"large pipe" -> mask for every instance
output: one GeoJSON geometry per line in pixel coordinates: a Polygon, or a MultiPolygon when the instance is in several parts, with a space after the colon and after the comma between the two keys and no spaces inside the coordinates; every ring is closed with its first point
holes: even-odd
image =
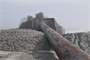
{"type": "Polygon", "coordinates": [[[40,23],[40,27],[41,29],[46,35],[51,45],[58,56],[60,60],[90,60],[90,55],[85,52],[75,45],[66,39],[55,31],[47,25],[44,23],[40,23]]]}

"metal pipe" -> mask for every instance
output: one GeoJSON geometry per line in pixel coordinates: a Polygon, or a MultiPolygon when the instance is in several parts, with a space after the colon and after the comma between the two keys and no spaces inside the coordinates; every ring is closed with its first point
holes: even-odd
{"type": "Polygon", "coordinates": [[[90,60],[90,55],[85,52],[75,45],[66,39],[55,31],[47,25],[46,24],[42,22],[41,24],[40,22],[40,27],[41,29],[46,35],[51,45],[58,56],[60,60],[90,60]]]}

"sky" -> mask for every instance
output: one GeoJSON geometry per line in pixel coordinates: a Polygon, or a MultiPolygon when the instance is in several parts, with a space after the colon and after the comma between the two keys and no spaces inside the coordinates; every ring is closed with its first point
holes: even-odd
{"type": "Polygon", "coordinates": [[[64,26],[62,27],[66,29],[65,30],[69,32],[72,31],[90,31],[90,10],[89,12],[90,8],[90,0],[72,0],[74,1],[70,0],[0,0],[0,29],[5,29],[18,28],[21,20],[21,18],[26,17],[28,15],[34,16],[35,18],[35,14],[39,12],[43,12],[45,16],[51,18],[55,18],[55,19],[58,23],[59,25],[64,26]]]}

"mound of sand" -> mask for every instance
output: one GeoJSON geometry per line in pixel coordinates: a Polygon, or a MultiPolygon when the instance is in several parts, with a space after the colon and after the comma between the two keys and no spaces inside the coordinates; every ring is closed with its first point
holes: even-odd
{"type": "Polygon", "coordinates": [[[55,52],[53,51],[51,51],[51,47],[44,33],[42,33],[42,32],[29,29],[11,29],[7,30],[1,30],[0,33],[0,50],[4,52],[4,53],[8,53],[3,55],[0,51],[0,56],[1,58],[0,59],[3,60],[11,60],[9,59],[14,60],[58,60],[58,58],[55,52]],[[28,57],[29,56],[31,57],[28,57]]]}
{"type": "Polygon", "coordinates": [[[1,30],[0,35],[0,50],[7,51],[27,51],[30,50],[28,51],[33,50],[49,50],[50,48],[50,46],[46,37],[44,33],[38,31],[27,29],[12,29],[8,30],[1,30]]]}

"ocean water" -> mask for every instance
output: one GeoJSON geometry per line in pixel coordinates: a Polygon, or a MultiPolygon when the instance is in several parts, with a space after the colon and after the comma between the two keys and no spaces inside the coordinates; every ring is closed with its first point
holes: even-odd
{"type": "Polygon", "coordinates": [[[72,30],[65,30],[65,34],[68,33],[75,33],[84,32],[88,32],[88,30],[80,29],[74,29],[72,30]]]}

